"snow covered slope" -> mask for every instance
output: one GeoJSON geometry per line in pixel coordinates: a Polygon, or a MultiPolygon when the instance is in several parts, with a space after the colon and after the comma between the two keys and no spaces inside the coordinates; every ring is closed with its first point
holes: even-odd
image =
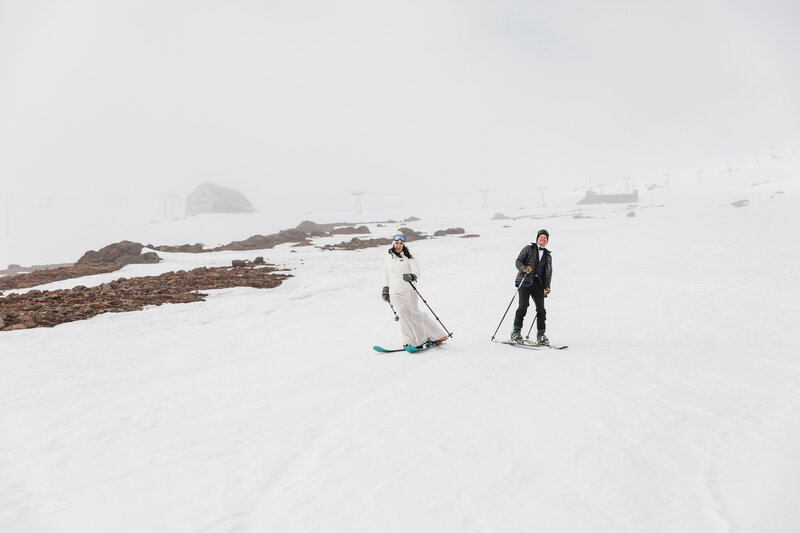
{"type": "MultiPolygon", "coordinates": [[[[460,225],[481,238],[441,238],[409,244],[421,264],[420,291],[455,337],[442,348],[416,355],[373,353],[372,344],[400,345],[399,329],[380,295],[383,248],[349,252],[283,246],[262,253],[164,254],[165,264],[128,266],[121,276],[144,275],[258,255],[292,269],[295,276],[275,290],[237,289],[213,291],[207,302],[156,307],[135,313],[106,315],[53,328],[0,333],[0,532],[409,532],[602,532],[794,532],[800,527],[800,509],[794,504],[800,481],[800,369],[795,328],[800,314],[798,217],[800,168],[787,166],[643,191],[634,218],[625,206],[525,208],[525,199],[509,201],[506,215],[533,217],[492,221],[488,211],[376,213],[376,217],[421,216],[411,227],[426,232],[460,225]],[[548,335],[554,343],[571,345],[567,351],[526,351],[488,341],[513,295],[514,258],[542,226],[550,231],[555,274],[548,302],[548,335]],[[747,208],[729,205],[748,198],[747,208]]],[[[106,278],[55,283],[58,287],[106,282],[106,278]]],[[[512,326],[508,317],[497,336],[506,337],[512,326]]],[[[229,240],[250,236],[237,232],[229,240]]]]}

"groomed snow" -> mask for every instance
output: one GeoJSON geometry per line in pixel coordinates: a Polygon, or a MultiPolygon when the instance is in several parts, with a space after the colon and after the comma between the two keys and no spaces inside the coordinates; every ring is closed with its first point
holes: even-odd
{"type": "MultiPolygon", "coordinates": [[[[422,267],[419,289],[455,338],[441,348],[420,354],[376,354],[372,345],[399,346],[399,329],[380,295],[383,247],[353,252],[282,246],[270,251],[205,254],[162,254],[163,264],[128,266],[118,276],[147,275],[261,255],[295,275],[275,290],[237,289],[212,291],[206,302],[152,307],[141,312],[105,315],[52,328],[0,333],[0,532],[11,532],[511,532],[794,532],[800,528],[800,509],[795,503],[800,485],[800,369],[796,328],[800,314],[798,220],[800,167],[785,165],[646,191],[632,218],[623,204],[586,208],[574,219],[576,192],[569,203],[534,209],[535,200],[517,199],[488,211],[462,207],[364,214],[365,221],[419,215],[413,229],[430,232],[459,225],[480,238],[443,237],[409,245],[422,267]],[[513,295],[514,258],[542,226],[550,231],[555,274],[547,303],[549,337],[569,350],[526,351],[489,341],[513,295]],[[494,211],[537,217],[508,221],[489,220],[494,211]],[[734,208],[731,201],[750,199],[748,207],[734,208]]],[[[235,222],[227,241],[267,232],[235,222]]],[[[113,274],[38,287],[55,288],[103,283],[113,274]]],[[[391,234],[396,227],[371,227],[373,234],[391,234]]],[[[497,335],[510,333],[510,316],[497,335]]],[[[340,235],[317,244],[350,239],[340,235]]]]}

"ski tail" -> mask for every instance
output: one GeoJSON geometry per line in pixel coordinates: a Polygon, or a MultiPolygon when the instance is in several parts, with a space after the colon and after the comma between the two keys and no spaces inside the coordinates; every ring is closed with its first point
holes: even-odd
{"type": "Polygon", "coordinates": [[[382,353],[386,353],[401,352],[406,350],[404,348],[394,349],[388,349],[378,346],[373,346],[373,349],[377,352],[382,353]]]}

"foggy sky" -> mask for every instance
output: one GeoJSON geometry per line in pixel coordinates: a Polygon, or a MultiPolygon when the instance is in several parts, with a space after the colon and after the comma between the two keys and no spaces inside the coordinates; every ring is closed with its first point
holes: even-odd
{"type": "Polygon", "coordinates": [[[0,193],[21,196],[64,190],[126,194],[135,190],[188,192],[201,181],[211,181],[257,195],[276,188],[289,199],[302,194],[318,196],[356,189],[424,194],[459,188],[585,185],[589,181],[659,173],[664,168],[757,149],[798,137],[800,77],[797,1],[554,2],[500,1],[216,1],[0,0],[0,193]]]}

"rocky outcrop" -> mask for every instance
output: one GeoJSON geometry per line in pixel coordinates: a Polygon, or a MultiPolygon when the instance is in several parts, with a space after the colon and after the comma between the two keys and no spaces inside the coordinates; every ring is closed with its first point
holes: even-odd
{"type": "Polygon", "coordinates": [[[192,245],[187,244],[175,246],[170,246],[166,245],[154,246],[149,244],[145,247],[147,248],[162,252],[183,253],[200,253],[204,252],[204,245],[200,243],[197,243],[192,245]]]}
{"type": "Polygon", "coordinates": [[[349,241],[331,245],[327,245],[320,247],[323,250],[329,251],[334,250],[353,250],[370,248],[378,246],[386,246],[391,245],[393,241],[390,239],[383,238],[371,239],[360,239],[356,237],[349,241]]]}
{"type": "Polygon", "coordinates": [[[169,303],[184,303],[202,301],[206,295],[196,291],[234,287],[272,288],[281,284],[291,274],[277,273],[273,266],[258,268],[199,268],[189,271],[171,272],[156,276],[116,280],[96,287],[79,286],[69,290],[41,291],[34,290],[24,294],[13,294],[0,298],[0,330],[7,331],[40,327],[49,327],[68,322],[85,319],[103,313],[137,311],[147,306],[169,303]]]}
{"type": "Polygon", "coordinates": [[[442,236],[454,234],[464,234],[465,230],[463,228],[457,227],[459,228],[449,228],[445,230],[439,230],[434,233],[434,236],[442,236]]]}
{"type": "Polygon", "coordinates": [[[152,264],[160,262],[161,258],[154,252],[141,253],[143,245],[128,240],[106,246],[98,251],[91,250],[86,252],[74,265],[40,270],[21,274],[0,277],[0,290],[22,289],[68,279],[116,271],[128,264],[152,264]]]}
{"type": "MultiPolygon", "coordinates": [[[[385,238],[365,239],[360,239],[356,237],[349,241],[321,246],[320,249],[328,251],[335,250],[355,250],[381,246],[391,245],[393,243],[392,239],[385,238]]],[[[457,227],[435,232],[433,236],[458,235],[462,238],[473,238],[480,236],[476,234],[466,234],[463,228],[457,227]]],[[[397,230],[398,233],[403,233],[406,238],[406,242],[411,242],[429,238],[429,237],[410,228],[406,227],[402,227],[397,230]]]]}
{"type": "Polygon", "coordinates": [[[123,241],[106,246],[98,251],[91,250],[86,252],[76,263],[76,265],[107,263],[113,263],[122,266],[128,264],[157,263],[161,260],[156,253],[152,252],[141,254],[143,248],[142,244],[129,241],[123,241]]]}
{"type": "Polygon", "coordinates": [[[369,234],[371,233],[368,227],[364,225],[356,227],[350,226],[332,229],[330,232],[331,235],[340,234],[369,234]]]}
{"type": "Polygon", "coordinates": [[[316,232],[327,233],[334,229],[335,225],[333,224],[319,224],[309,220],[305,220],[298,224],[294,229],[310,234],[316,232]]]}
{"type": "Polygon", "coordinates": [[[212,249],[207,251],[217,251],[228,250],[239,251],[265,249],[270,249],[280,244],[289,243],[302,243],[307,241],[307,236],[306,232],[296,229],[282,230],[275,234],[265,235],[255,235],[243,241],[234,241],[229,244],[212,249]]]}
{"type": "Polygon", "coordinates": [[[254,261],[246,260],[232,260],[232,267],[251,267],[257,265],[264,265],[266,264],[263,257],[259,256],[254,261]]]}

